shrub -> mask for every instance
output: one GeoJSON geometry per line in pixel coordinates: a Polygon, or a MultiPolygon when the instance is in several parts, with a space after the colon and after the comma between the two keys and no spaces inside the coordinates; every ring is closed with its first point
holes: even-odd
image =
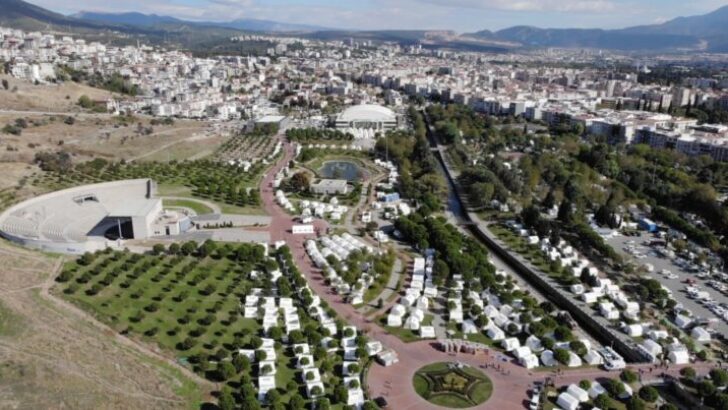
{"type": "Polygon", "coordinates": [[[634,383],[638,381],[638,376],[635,372],[628,369],[624,369],[620,375],[620,377],[624,382],[629,383],[634,383]]]}
{"type": "Polygon", "coordinates": [[[639,390],[639,397],[646,401],[651,403],[656,402],[659,397],[659,395],[658,390],[651,386],[645,386],[639,390]]]}

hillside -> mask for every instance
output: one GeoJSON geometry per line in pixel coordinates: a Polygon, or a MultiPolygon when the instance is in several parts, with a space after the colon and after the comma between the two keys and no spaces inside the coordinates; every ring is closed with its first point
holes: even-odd
{"type": "Polygon", "coordinates": [[[0,24],[11,27],[27,30],[44,30],[61,29],[70,30],[74,29],[81,30],[102,30],[104,27],[96,23],[85,21],[62,15],[34,5],[21,0],[0,0],[0,24]]]}

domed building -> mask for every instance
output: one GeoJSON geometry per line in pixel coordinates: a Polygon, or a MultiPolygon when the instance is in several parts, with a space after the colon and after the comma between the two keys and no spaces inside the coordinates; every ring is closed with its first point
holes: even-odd
{"type": "Polygon", "coordinates": [[[336,117],[336,129],[343,129],[385,131],[391,130],[396,128],[398,124],[397,114],[384,106],[369,104],[350,106],[336,117]]]}

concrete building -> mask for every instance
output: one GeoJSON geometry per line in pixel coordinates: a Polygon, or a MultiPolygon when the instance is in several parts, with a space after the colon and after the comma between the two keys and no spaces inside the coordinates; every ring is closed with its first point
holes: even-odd
{"type": "Polygon", "coordinates": [[[378,105],[365,104],[349,107],[336,117],[336,129],[372,129],[378,131],[387,131],[397,128],[398,124],[397,115],[390,109],[378,105]]]}

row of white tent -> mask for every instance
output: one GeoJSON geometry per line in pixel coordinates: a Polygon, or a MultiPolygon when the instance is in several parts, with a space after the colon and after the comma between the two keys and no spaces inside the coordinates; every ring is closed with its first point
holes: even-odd
{"type": "Polygon", "coordinates": [[[295,212],[296,208],[295,207],[286,196],[284,192],[280,189],[276,191],[276,200],[279,205],[283,207],[286,211],[291,212],[295,212]]]}
{"type": "Polygon", "coordinates": [[[332,197],[328,204],[322,202],[316,201],[302,200],[299,204],[302,219],[306,224],[307,218],[315,217],[322,218],[328,215],[330,219],[337,221],[341,219],[343,215],[348,212],[348,207],[343,205],[339,205],[337,197],[332,197]]]}
{"type": "MultiPolygon", "coordinates": [[[[597,303],[599,314],[609,320],[618,320],[623,317],[632,323],[639,320],[641,308],[638,302],[632,300],[610,279],[599,276],[599,272],[587,259],[582,257],[567,243],[562,239],[557,246],[551,246],[549,238],[538,238],[538,236],[530,236],[532,242],[540,243],[542,252],[548,256],[550,260],[559,262],[570,268],[574,277],[580,277],[583,269],[587,269],[588,273],[592,278],[592,285],[582,284],[575,284],[570,287],[570,291],[581,298],[581,300],[590,305],[597,303]],[[605,296],[610,301],[604,301],[605,296]]],[[[663,353],[663,347],[657,341],[657,337],[643,341],[637,348],[650,360],[654,362],[661,360],[663,353]]],[[[668,360],[677,364],[683,364],[689,362],[689,355],[685,346],[676,339],[670,338],[675,340],[668,343],[668,360]]],[[[648,323],[633,323],[623,325],[621,330],[631,337],[640,338],[653,327],[648,323]]],[[[510,227],[522,236],[525,230],[519,224],[511,223],[510,227]]],[[[692,337],[699,341],[706,338],[699,331],[692,337]]],[[[665,334],[659,339],[664,339],[668,336],[666,331],[658,331],[665,334]]]]}
{"type": "Polygon", "coordinates": [[[410,330],[419,331],[421,338],[435,338],[435,332],[434,327],[430,326],[423,326],[422,323],[431,304],[430,299],[437,296],[437,289],[432,282],[432,278],[434,259],[432,252],[428,252],[428,254],[425,258],[421,257],[414,258],[412,268],[412,278],[408,286],[405,290],[405,295],[401,297],[397,304],[391,309],[387,317],[387,325],[391,327],[403,327],[410,330]]]}
{"type": "Polygon", "coordinates": [[[396,165],[390,161],[381,160],[379,159],[375,159],[375,165],[385,168],[389,170],[387,178],[387,183],[390,185],[395,185],[400,175],[398,169],[396,165]]]}
{"type": "Polygon", "coordinates": [[[282,313],[285,332],[288,334],[293,331],[301,329],[300,320],[296,309],[293,304],[293,299],[281,297],[261,297],[262,289],[254,288],[250,292],[245,298],[242,308],[244,317],[249,318],[258,319],[262,321],[263,332],[267,333],[271,327],[277,327],[279,322],[279,315],[282,313]]]}

